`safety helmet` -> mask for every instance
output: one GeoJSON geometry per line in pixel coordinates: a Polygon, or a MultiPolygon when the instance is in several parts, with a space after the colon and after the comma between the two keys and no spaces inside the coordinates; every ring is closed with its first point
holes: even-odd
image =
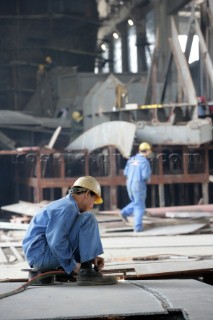
{"type": "Polygon", "coordinates": [[[151,145],[150,144],[146,142],[142,142],[139,146],[139,151],[143,151],[146,150],[151,151],[151,145]]]}
{"type": "Polygon", "coordinates": [[[45,69],[45,65],[43,64],[39,64],[38,69],[42,71],[45,69]]]}
{"type": "Polygon", "coordinates": [[[50,64],[54,61],[52,61],[52,57],[50,56],[46,56],[45,58],[45,62],[49,64],[50,64]]]}
{"type": "Polygon", "coordinates": [[[72,119],[76,121],[76,122],[80,122],[83,118],[80,112],[78,111],[74,111],[72,114],[72,119]]]}
{"type": "Polygon", "coordinates": [[[91,191],[95,193],[97,197],[96,196],[95,204],[99,204],[103,203],[103,200],[101,196],[101,189],[100,185],[96,179],[91,176],[85,176],[77,179],[74,183],[72,187],[81,187],[91,191]]]}

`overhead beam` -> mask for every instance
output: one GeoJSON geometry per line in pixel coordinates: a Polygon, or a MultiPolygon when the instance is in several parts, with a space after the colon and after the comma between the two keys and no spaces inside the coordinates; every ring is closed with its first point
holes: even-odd
{"type": "Polygon", "coordinates": [[[167,12],[170,16],[171,15],[177,14],[178,11],[186,5],[192,1],[190,0],[176,0],[170,1],[172,0],[166,0],[167,12]]]}
{"type": "Polygon", "coordinates": [[[107,19],[103,24],[101,28],[99,28],[98,37],[98,39],[103,39],[109,35],[113,33],[116,28],[117,25],[128,18],[130,14],[131,10],[132,10],[137,6],[143,3],[144,2],[146,2],[146,0],[135,0],[130,3],[131,4],[125,5],[120,9],[119,13],[116,17],[114,16],[111,17],[111,19],[107,19]]]}
{"type": "Polygon", "coordinates": [[[37,14],[19,15],[20,14],[14,15],[0,15],[0,20],[33,20],[52,19],[56,19],[54,20],[61,19],[69,19],[71,20],[85,22],[85,23],[90,24],[100,25],[102,23],[98,20],[89,19],[82,17],[83,18],[76,16],[67,14],[51,13],[48,13],[44,14],[37,14]]]}

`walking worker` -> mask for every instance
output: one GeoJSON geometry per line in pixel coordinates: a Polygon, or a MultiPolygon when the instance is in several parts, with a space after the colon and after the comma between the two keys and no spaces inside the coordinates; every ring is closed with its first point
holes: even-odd
{"type": "Polygon", "coordinates": [[[52,202],[45,207],[33,217],[23,240],[23,250],[30,266],[39,270],[49,270],[61,268],[69,275],[72,273],[77,274],[77,285],[85,286],[88,285],[108,285],[117,283],[116,277],[111,276],[105,276],[100,272],[104,266],[104,258],[99,256],[103,253],[103,249],[100,237],[98,223],[93,213],[89,212],[95,204],[101,204],[103,201],[101,195],[101,189],[97,180],[90,176],[85,176],[77,179],[71,188],[69,194],[62,198],[52,202]]]}
{"type": "Polygon", "coordinates": [[[139,145],[139,149],[137,154],[129,158],[124,169],[124,174],[127,178],[126,187],[127,185],[127,191],[131,202],[121,210],[121,215],[124,220],[128,223],[128,216],[134,215],[134,232],[141,232],[143,229],[143,224],[142,219],[145,213],[146,204],[145,206],[147,191],[147,183],[151,178],[151,169],[150,162],[146,157],[152,153],[151,146],[146,142],[144,142],[139,145]]]}

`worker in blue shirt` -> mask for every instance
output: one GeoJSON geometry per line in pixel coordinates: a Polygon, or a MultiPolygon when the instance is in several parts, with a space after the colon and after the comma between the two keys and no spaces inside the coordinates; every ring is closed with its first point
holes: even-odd
{"type": "Polygon", "coordinates": [[[97,221],[93,213],[89,212],[95,204],[101,204],[103,201],[101,197],[101,189],[97,180],[91,176],[79,177],[70,189],[70,193],[66,196],[49,204],[33,217],[23,240],[23,251],[30,266],[39,270],[48,270],[61,268],[68,274],[74,273],[77,274],[77,285],[103,285],[114,284],[117,282],[115,277],[111,276],[105,276],[100,272],[104,266],[104,259],[100,256],[103,252],[97,221]]]}
{"type": "Polygon", "coordinates": [[[151,168],[149,160],[148,161],[147,156],[151,154],[151,146],[146,142],[144,142],[139,145],[139,150],[136,155],[129,158],[124,169],[124,174],[127,178],[126,184],[127,186],[127,191],[130,199],[130,203],[121,210],[121,217],[128,223],[128,216],[134,215],[134,232],[140,232],[143,230],[143,226],[142,219],[145,213],[146,204],[145,206],[147,191],[147,183],[151,177],[151,168]]]}

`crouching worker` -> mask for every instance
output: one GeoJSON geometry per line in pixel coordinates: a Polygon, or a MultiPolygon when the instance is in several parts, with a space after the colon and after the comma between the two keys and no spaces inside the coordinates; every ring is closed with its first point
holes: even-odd
{"type": "Polygon", "coordinates": [[[90,285],[109,285],[117,283],[116,277],[102,275],[101,270],[104,266],[104,259],[100,256],[103,252],[97,221],[93,213],[89,212],[95,204],[101,204],[103,201],[101,197],[101,189],[99,184],[96,179],[90,176],[86,176],[78,178],[70,189],[70,193],[66,196],[49,204],[33,217],[23,240],[23,250],[30,266],[39,270],[46,270],[62,268],[69,275],[73,273],[77,274],[77,285],[83,286],[90,285]]]}

